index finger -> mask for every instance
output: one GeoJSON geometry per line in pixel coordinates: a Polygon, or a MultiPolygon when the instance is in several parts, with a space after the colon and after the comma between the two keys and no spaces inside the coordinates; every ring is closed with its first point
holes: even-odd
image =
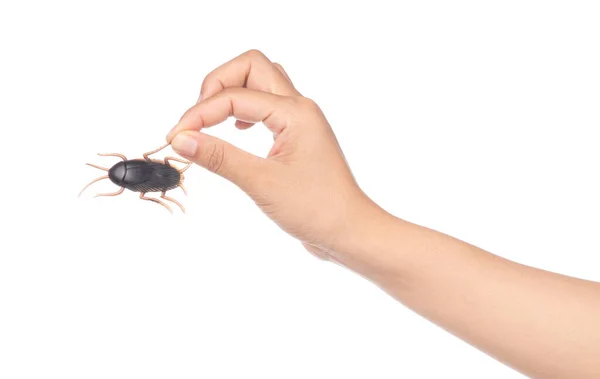
{"type": "Polygon", "coordinates": [[[285,97],[265,92],[243,88],[228,88],[195,105],[186,112],[179,122],[167,136],[167,141],[171,142],[175,135],[184,130],[198,130],[221,123],[231,116],[243,121],[251,123],[261,122],[274,133],[279,134],[286,128],[290,117],[289,107],[285,107],[285,97]]]}
{"type": "Polygon", "coordinates": [[[199,102],[226,88],[233,87],[242,87],[285,96],[299,95],[299,93],[294,87],[289,79],[261,52],[257,50],[250,50],[222,65],[207,75],[203,82],[199,102]]]}

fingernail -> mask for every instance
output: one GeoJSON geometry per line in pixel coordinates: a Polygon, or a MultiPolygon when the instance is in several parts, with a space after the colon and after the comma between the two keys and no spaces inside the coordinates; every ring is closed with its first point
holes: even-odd
{"type": "Polygon", "coordinates": [[[182,133],[177,135],[172,141],[171,145],[174,151],[181,155],[190,157],[195,155],[197,150],[197,143],[195,139],[188,135],[182,133]]]}

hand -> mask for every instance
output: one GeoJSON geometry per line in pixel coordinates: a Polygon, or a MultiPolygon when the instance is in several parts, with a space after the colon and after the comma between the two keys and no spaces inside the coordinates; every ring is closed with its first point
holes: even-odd
{"type": "Polygon", "coordinates": [[[331,128],[317,105],[299,94],[283,69],[258,52],[250,51],[220,67],[208,75],[203,84],[199,103],[187,111],[167,139],[178,153],[238,185],[283,229],[300,240],[315,255],[338,262],[371,280],[408,307],[475,346],[528,375],[537,377],[600,378],[600,346],[598,320],[600,316],[600,285],[535,269],[508,261],[469,244],[438,232],[396,218],[375,205],[360,189],[352,176],[331,128]],[[252,155],[214,137],[201,133],[201,129],[218,124],[231,116],[237,117],[236,126],[242,129],[261,121],[275,134],[275,141],[266,159],[252,155]]]}
{"type": "Polygon", "coordinates": [[[229,180],[246,192],[267,215],[289,234],[300,240],[310,252],[324,259],[331,259],[334,251],[343,249],[344,238],[358,233],[358,224],[367,209],[375,209],[374,205],[359,188],[352,175],[332,130],[321,110],[314,102],[300,95],[281,66],[272,62],[260,52],[251,50],[217,68],[204,79],[198,103],[187,111],[168,135],[167,140],[178,154],[229,180]],[[274,143],[266,159],[248,153],[224,141],[201,132],[202,128],[207,128],[225,121],[230,116],[235,116],[238,129],[246,129],[261,121],[274,135],[274,143]]]}

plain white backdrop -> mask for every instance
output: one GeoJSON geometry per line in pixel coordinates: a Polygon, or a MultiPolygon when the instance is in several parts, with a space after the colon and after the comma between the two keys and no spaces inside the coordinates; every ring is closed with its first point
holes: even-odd
{"type": "MultiPolygon", "coordinates": [[[[185,173],[189,196],[173,191],[189,212],[172,216],[159,205],[139,200],[131,191],[114,198],[92,198],[94,193],[115,188],[108,181],[95,185],[78,200],[77,193],[87,182],[103,173],[83,164],[111,165],[117,160],[95,156],[96,152],[121,152],[131,159],[159,146],[182,113],[196,101],[202,79],[212,69],[248,49],[256,48],[283,65],[300,91],[321,105],[332,125],[359,183],[375,201],[399,217],[439,230],[521,263],[582,278],[600,280],[599,199],[600,10],[596,1],[454,1],[385,2],[149,1],[1,1],[0,5],[0,127],[2,139],[0,273],[0,378],[518,378],[523,377],[404,308],[363,278],[334,265],[316,260],[270,222],[238,188],[196,166],[185,173]]],[[[209,131],[254,153],[265,156],[273,139],[261,125],[239,132],[231,120],[209,131]]]]}

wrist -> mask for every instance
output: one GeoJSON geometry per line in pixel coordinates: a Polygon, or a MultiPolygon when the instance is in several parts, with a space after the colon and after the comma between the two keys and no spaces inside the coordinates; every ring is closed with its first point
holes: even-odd
{"type": "Polygon", "coordinates": [[[417,226],[392,215],[380,207],[364,194],[362,199],[355,204],[349,212],[346,218],[343,230],[336,239],[335,243],[327,248],[329,255],[338,263],[376,282],[385,277],[402,275],[402,271],[408,267],[408,250],[402,248],[404,242],[408,240],[412,229],[417,226]]]}

